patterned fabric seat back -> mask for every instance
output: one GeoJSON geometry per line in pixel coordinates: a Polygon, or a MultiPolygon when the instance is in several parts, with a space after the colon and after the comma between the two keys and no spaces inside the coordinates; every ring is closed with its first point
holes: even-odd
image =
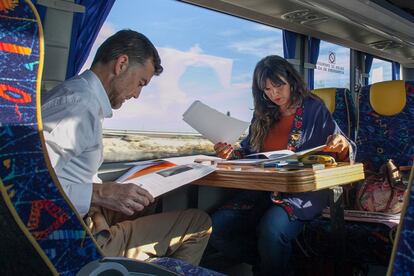
{"type": "Polygon", "coordinates": [[[393,159],[398,166],[411,165],[414,155],[414,82],[397,80],[377,83],[362,88],[359,99],[359,127],[356,141],[357,145],[357,161],[365,164],[366,168],[377,171],[381,165],[385,163],[388,159],[393,159]]]}
{"type": "MultiPolygon", "coordinates": [[[[65,199],[60,187],[54,177],[53,170],[44,152],[40,111],[40,85],[43,61],[43,34],[39,18],[33,5],[28,1],[11,1],[0,6],[0,69],[1,73],[0,88],[0,186],[4,202],[25,235],[17,236],[16,239],[28,239],[50,269],[54,274],[73,275],[83,266],[91,261],[101,258],[101,254],[82,224],[81,219],[73,210],[65,199]]],[[[37,271],[35,266],[27,269],[37,271]]],[[[1,231],[7,231],[7,227],[1,231]]]]}
{"type": "MultiPolygon", "coordinates": [[[[84,267],[101,261],[103,254],[96,244],[92,236],[64,193],[50,164],[44,144],[40,106],[40,87],[44,54],[42,27],[36,9],[29,0],[10,1],[0,2],[0,160],[0,262],[2,275],[75,275],[84,267]]],[[[167,258],[158,258],[150,263],[134,261],[127,267],[131,271],[144,275],[190,275],[217,276],[222,274],[189,264],[183,261],[167,258]]]]}
{"type": "Polygon", "coordinates": [[[343,132],[352,140],[355,140],[355,106],[351,94],[349,90],[345,88],[322,88],[316,89],[311,91],[322,99],[331,113],[334,119],[343,132]]]}

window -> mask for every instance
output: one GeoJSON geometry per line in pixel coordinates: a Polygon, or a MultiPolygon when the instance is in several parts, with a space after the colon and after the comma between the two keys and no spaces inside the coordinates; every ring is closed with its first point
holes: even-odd
{"type": "Polygon", "coordinates": [[[132,99],[125,103],[122,108],[114,112],[113,118],[105,120],[104,128],[114,130],[127,130],[128,134],[113,130],[112,135],[124,135],[122,147],[128,147],[124,154],[120,153],[120,142],[106,135],[104,139],[104,157],[106,161],[114,161],[130,159],[145,159],[210,152],[212,151],[212,144],[194,136],[182,133],[195,131],[182,120],[182,115],[194,100],[199,100],[224,113],[228,113],[235,118],[247,121],[251,120],[253,105],[251,90],[252,75],[256,63],[266,55],[275,54],[283,56],[282,35],[281,30],[206,9],[176,1],[154,0],[150,1],[116,1],[93,47],[89,58],[83,69],[89,68],[97,47],[109,36],[121,29],[128,28],[142,32],[154,43],[160,54],[164,71],[161,75],[152,79],[148,87],[144,88],[138,100],[132,99]]]}
{"type": "Polygon", "coordinates": [[[392,80],[392,66],[391,62],[385,61],[380,59],[374,58],[369,76],[368,82],[370,84],[383,81],[392,80]]]}
{"type": "Polygon", "coordinates": [[[314,72],[314,88],[326,88],[330,87],[345,88],[350,88],[350,49],[324,41],[321,41],[319,55],[315,71],[314,72]]]}

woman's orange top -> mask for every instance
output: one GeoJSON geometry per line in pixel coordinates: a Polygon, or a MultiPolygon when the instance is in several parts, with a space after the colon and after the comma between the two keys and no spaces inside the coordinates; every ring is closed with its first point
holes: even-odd
{"type": "Polygon", "coordinates": [[[268,133],[265,138],[262,150],[264,152],[266,151],[285,150],[287,147],[289,135],[292,128],[293,123],[295,114],[287,116],[282,116],[279,122],[275,123],[270,129],[268,133]]]}
{"type": "MultiPolygon", "coordinates": [[[[282,116],[279,122],[275,123],[270,129],[264,141],[262,151],[264,152],[268,151],[283,150],[287,149],[287,147],[290,131],[291,131],[295,115],[294,114],[287,116],[282,116]]],[[[334,158],[338,161],[348,161],[349,157],[348,148],[347,148],[341,152],[335,154],[334,158]]]]}

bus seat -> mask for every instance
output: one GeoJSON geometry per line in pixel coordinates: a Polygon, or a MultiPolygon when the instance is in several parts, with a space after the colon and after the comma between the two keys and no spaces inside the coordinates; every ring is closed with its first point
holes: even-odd
{"type": "Polygon", "coordinates": [[[102,275],[123,274],[127,271],[137,275],[194,275],[193,270],[199,275],[222,275],[200,267],[195,267],[182,261],[168,258],[160,258],[146,262],[118,258],[102,259],[103,253],[97,246],[93,237],[63,191],[51,166],[44,145],[40,107],[40,85],[42,72],[44,51],[42,26],[35,7],[29,0],[14,1],[9,0],[0,5],[0,69],[2,73],[0,81],[0,242],[0,266],[3,274],[12,275],[102,275]]]}
{"type": "Polygon", "coordinates": [[[398,166],[405,166],[411,164],[414,156],[414,82],[398,80],[376,83],[362,88],[359,99],[359,115],[358,132],[356,141],[357,145],[357,161],[363,162],[366,168],[376,171],[383,164],[389,159],[393,159],[398,166]]]}
{"type": "Polygon", "coordinates": [[[311,91],[322,99],[338,125],[341,129],[351,140],[355,140],[355,106],[351,94],[349,90],[345,88],[322,88],[316,89],[311,91]]]}
{"type": "MultiPolygon", "coordinates": [[[[363,87],[359,98],[359,122],[357,132],[357,161],[364,163],[366,169],[377,171],[388,159],[392,159],[400,166],[405,166],[411,164],[414,153],[414,82],[404,81],[386,81],[363,87]]],[[[386,267],[390,259],[396,228],[390,224],[366,221],[362,217],[357,221],[346,221],[345,225],[346,241],[346,260],[356,263],[373,264],[386,267]]],[[[329,221],[324,218],[317,218],[307,224],[301,236],[305,251],[324,256],[330,256],[332,249],[329,234],[331,225],[329,221]]],[[[330,94],[331,99],[329,103],[332,107],[332,91],[323,93],[330,94]]],[[[327,97],[317,93],[322,98],[327,97]]]]}

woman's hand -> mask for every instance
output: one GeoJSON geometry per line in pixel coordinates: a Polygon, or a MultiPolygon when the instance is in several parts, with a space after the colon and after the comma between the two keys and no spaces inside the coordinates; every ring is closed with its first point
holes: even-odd
{"type": "Polygon", "coordinates": [[[340,153],[347,152],[349,149],[350,145],[348,141],[343,135],[338,134],[334,134],[327,137],[326,146],[323,151],[330,152],[335,152],[340,153]]]}
{"type": "Polygon", "coordinates": [[[234,149],[232,146],[232,145],[225,143],[219,142],[214,145],[214,149],[216,153],[217,156],[223,159],[228,159],[231,157],[234,150],[234,149]]]}

